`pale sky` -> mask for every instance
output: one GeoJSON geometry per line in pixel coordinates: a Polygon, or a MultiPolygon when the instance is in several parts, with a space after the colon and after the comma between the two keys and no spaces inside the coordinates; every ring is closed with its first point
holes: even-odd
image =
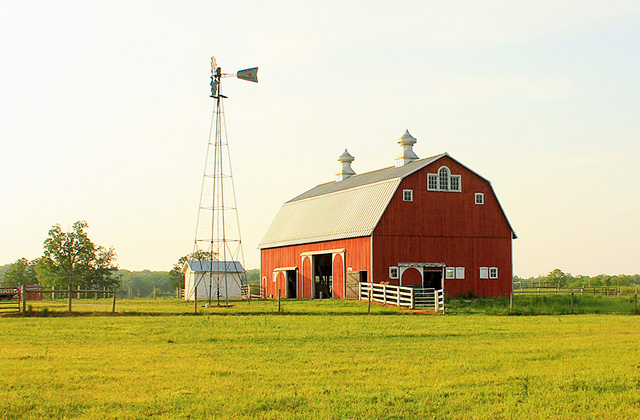
{"type": "Polygon", "coordinates": [[[42,244],[53,223],[67,229],[76,219],[89,222],[89,237],[98,244],[116,249],[119,267],[131,270],[169,270],[179,257],[192,251],[200,190],[213,104],[209,96],[210,56],[214,55],[225,73],[259,65],[259,84],[225,78],[226,116],[247,268],[259,267],[258,244],[282,203],[318,184],[333,180],[340,166],[336,159],[346,147],[355,158],[353,169],[360,173],[392,165],[399,148],[396,142],[407,128],[418,141],[414,149],[420,158],[446,152],[491,181],[519,238],[513,242],[514,273],[523,277],[545,274],[555,268],[580,275],[640,273],[640,2],[583,0],[487,1],[214,1],[30,1],[0,0],[0,264],[42,255],[42,244]]]}

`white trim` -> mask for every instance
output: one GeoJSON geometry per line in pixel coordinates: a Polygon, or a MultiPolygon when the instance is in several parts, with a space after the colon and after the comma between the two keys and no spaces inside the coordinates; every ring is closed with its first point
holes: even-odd
{"type": "Polygon", "coordinates": [[[487,267],[480,267],[479,270],[479,278],[482,279],[488,279],[489,277],[489,268],[487,267]]]}
{"type": "Polygon", "coordinates": [[[453,174],[447,166],[444,165],[439,167],[435,173],[427,173],[427,190],[430,191],[458,192],[462,192],[462,182],[460,174],[453,174]],[[445,169],[447,173],[446,181],[447,185],[442,187],[441,182],[440,171],[445,169]],[[452,179],[455,179],[457,184],[457,188],[453,189],[451,185],[452,183],[452,179]],[[436,187],[432,188],[430,184],[430,178],[435,181],[436,187]]]}
{"type": "Polygon", "coordinates": [[[484,197],[484,193],[480,193],[476,192],[474,195],[474,203],[477,205],[484,205],[485,203],[484,197]]]}
{"type": "Polygon", "coordinates": [[[400,270],[398,266],[390,266],[389,269],[389,278],[392,279],[400,279],[400,270]],[[393,273],[395,270],[395,276],[393,273]]]}
{"type": "Polygon", "coordinates": [[[498,268],[496,267],[490,267],[489,270],[489,278],[492,279],[498,279],[498,268]]]}
{"type": "Polygon", "coordinates": [[[295,270],[299,267],[278,267],[273,269],[274,273],[276,271],[290,271],[295,270]]]}
{"type": "Polygon", "coordinates": [[[455,278],[458,279],[464,279],[465,277],[465,267],[456,267],[455,270],[455,278]]]}
{"type": "Polygon", "coordinates": [[[345,248],[340,248],[342,249],[330,249],[328,250],[310,251],[300,253],[301,256],[310,256],[324,254],[332,254],[343,253],[345,252],[345,248]]]}

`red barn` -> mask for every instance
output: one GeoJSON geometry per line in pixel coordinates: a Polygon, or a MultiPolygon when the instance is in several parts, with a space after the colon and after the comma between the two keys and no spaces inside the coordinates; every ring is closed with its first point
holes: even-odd
{"type": "Polygon", "coordinates": [[[357,175],[350,166],[354,159],[346,150],[339,158],[342,168],[335,181],[319,185],[283,204],[259,246],[261,253],[261,284],[268,297],[280,296],[290,298],[342,298],[357,297],[358,282],[372,282],[406,286],[413,285],[443,289],[450,297],[471,292],[478,296],[508,296],[512,289],[512,241],[516,236],[499,202],[490,182],[446,153],[423,159],[417,158],[412,148],[416,141],[407,131],[397,142],[403,147],[395,166],[357,175]]]}

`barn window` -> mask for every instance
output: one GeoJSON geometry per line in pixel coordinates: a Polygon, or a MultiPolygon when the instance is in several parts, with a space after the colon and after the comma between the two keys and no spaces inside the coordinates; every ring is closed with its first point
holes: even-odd
{"type": "Polygon", "coordinates": [[[455,279],[455,267],[446,267],[446,279],[455,279]]]}
{"type": "Polygon", "coordinates": [[[428,174],[428,190],[438,190],[438,175],[436,174],[428,174]]]}
{"type": "Polygon", "coordinates": [[[412,202],[413,200],[413,190],[407,189],[405,190],[403,190],[403,201],[408,202],[412,202]]]}
{"type": "Polygon", "coordinates": [[[490,267],[489,270],[489,278],[492,279],[497,279],[498,277],[498,268],[496,267],[490,267]]]}
{"type": "Polygon", "coordinates": [[[479,276],[480,274],[480,279],[488,279],[489,277],[489,268],[487,267],[480,267],[480,271],[479,276]]]}
{"type": "Polygon", "coordinates": [[[398,279],[399,277],[399,271],[397,266],[393,266],[389,267],[389,278],[392,279],[398,279]]]}
{"type": "Polygon", "coordinates": [[[484,194],[482,193],[475,193],[475,204],[480,205],[484,205],[484,194]]]}
{"type": "Polygon", "coordinates": [[[460,175],[451,175],[450,178],[450,190],[452,191],[459,192],[461,191],[460,186],[460,175]]]}
{"type": "Polygon", "coordinates": [[[455,278],[458,279],[464,279],[465,277],[465,268],[463,267],[456,267],[455,270],[455,278]]]}
{"type": "Polygon", "coordinates": [[[444,191],[461,192],[461,175],[452,175],[450,171],[446,166],[441,166],[436,174],[427,174],[427,190],[434,191],[444,191]]]}
{"type": "Polygon", "coordinates": [[[449,169],[445,167],[441,167],[438,172],[439,190],[443,190],[445,191],[449,190],[449,169]]]}

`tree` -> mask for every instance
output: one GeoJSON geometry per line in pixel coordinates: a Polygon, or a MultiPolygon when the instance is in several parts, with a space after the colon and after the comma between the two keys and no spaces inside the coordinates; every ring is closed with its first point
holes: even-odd
{"type": "Polygon", "coordinates": [[[25,258],[20,258],[10,266],[10,268],[5,272],[2,283],[4,287],[16,287],[19,285],[26,285],[39,284],[34,270],[35,261],[31,262],[25,258]]]}
{"type": "Polygon", "coordinates": [[[547,275],[547,281],[556,284],[560,285],[561,287],[566,286],[569,276],[566,274],[561,270],[556,268],[547,275]]]}
{"type": "MultiPolygon", "coordinates": [[[[101,246],[97,246],[89,239],[85,230],[89,225],[84,221],[76,221],[71,232],[63,232],[59,224],[54,225],[48,232],[49,236],[44,243],[44,261],[40,267],[41,273],[46,273],[53,284],[61,286],[65,283],[71,291],[75,284],[86,288],[112,286],[116,285],[118,280],[110,278],[112,271],[116,269],[114,264],[115,252],[112,248],[106,249],[101,246]]],[[[69,298],[69,311],[71,311],[71,292],[69,298]]]]}

